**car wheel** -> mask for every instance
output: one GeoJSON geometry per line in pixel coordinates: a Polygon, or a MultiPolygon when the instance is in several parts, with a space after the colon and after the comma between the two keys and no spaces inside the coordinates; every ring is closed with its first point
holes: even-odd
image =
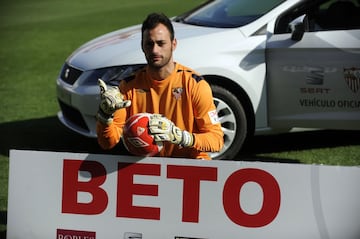
{"type": "Polygon", "coordinates": [[[230,160],[234,159],[241,149],[245,141],[247,134],[248,129],[247,127],[248,125],[246,115],[243,107],[241,103],[237,97],[232,93],[226,89],[220,86],[216,85],[211,85],[212,90],[215,104],[224,134],[224,145],[223,149],[219,152],[214,153],[210,153],[211,158],[217,160],[230,160]]]}

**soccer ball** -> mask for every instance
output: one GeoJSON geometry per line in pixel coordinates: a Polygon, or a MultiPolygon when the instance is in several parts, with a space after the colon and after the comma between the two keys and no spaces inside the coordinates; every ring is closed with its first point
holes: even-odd
{"type": "Polygon", "coordinates": [[[149,132],[148,126],[151,114],[149,113],[140,113],[132,116],[128,118],[125,124],[123,132],[123,136],[122,138],[125,146],[129,152],[135,155],[140,156],[154,156],[162,150],[163,146],[163,142],[155,142],[153,136],[149,132]]]}

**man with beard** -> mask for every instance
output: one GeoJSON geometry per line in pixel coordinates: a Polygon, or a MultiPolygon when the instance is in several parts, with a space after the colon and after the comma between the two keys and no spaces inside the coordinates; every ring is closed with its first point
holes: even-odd
{"type": "Polygon", "coordinates": [[[177,41],[174,35],[174,29],[170,19],[163,14],[153,13],[147,16],[142,25],[142,36],[141,45],[147,61],[147,65],[133,76],[120,81],[119,89],[112,88],[108,89],[103,81],[99,80],[101,91],[101,101],[97,117],[97,132],[99,145],[105,149],[110,149],[119,143],[125,122],[130,116],[140,113],[152,113],[149,123],[149,130],[155,141],[162,141],[164,145],[162,150],[155,156],[168,157],[179,157],[199,159],[211,159],[207,152],[219,152],[223,146],[223,134],[214,103],[211,88],[204,78],[191,69],[178,63],[173,60],[173,52],[176,48],[177,41]]]}

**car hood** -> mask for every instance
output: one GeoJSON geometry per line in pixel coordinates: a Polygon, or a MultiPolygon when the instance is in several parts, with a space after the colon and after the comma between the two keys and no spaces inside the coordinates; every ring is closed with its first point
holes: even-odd
{"type": "MultiPolygon", "coordinates": [[[[95,69],[106,67],[119,65],[138,64],[147,62],[141,49],[141,25],[136,25],[106,34],[86,43],[80,47],[70,55],[67,61],[68,64],[74,67],[85,71],[95,69]]],[[[191,38],[198,38],[206,35],[217,34],[230,30],[227,29],[203,27],[173,22],[175,33],[177,40],[182,41],[191,38]]]]}

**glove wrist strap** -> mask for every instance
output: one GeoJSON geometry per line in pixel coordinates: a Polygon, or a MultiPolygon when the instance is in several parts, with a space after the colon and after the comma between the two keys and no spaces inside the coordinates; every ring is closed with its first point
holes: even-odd
{"type": "Polygon", "coordinates": [[[180,143],[180,146],[185,147],[192,147],[194,143],[194,139],[193,134],[189,133],[189,132],[184,130],[183,132],[182,130],[182,139],[180,143]]]}
{"type": "Polygon", "coordinates": [[[110,115],[105,113],[99,106],[99,109],[96,116],[97,120],[104,124],[109,125],[113,122],[113,114],[110,115]]]}

